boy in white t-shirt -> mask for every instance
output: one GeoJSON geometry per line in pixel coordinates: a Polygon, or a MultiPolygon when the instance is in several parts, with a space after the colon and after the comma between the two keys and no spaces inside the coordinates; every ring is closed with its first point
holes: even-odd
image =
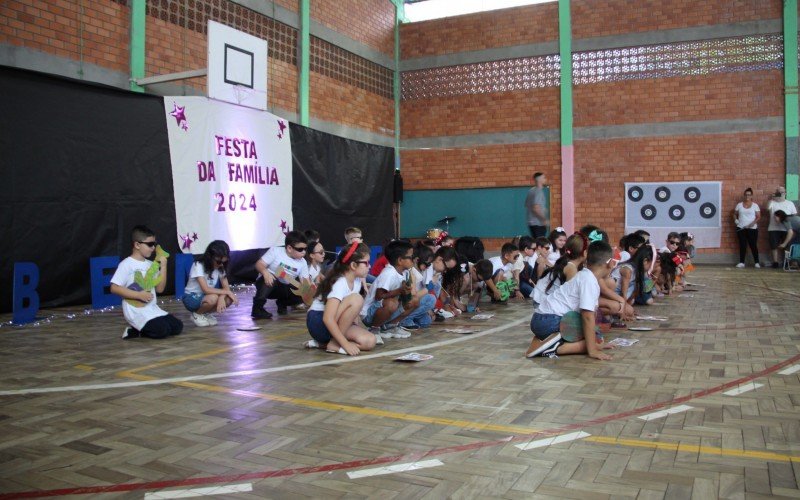
{"type": "MultiPolygon", "coordinates": [[[[502,281],[510,280],[514,278],[514,266],[516,261],[519,256],[519,248],[514,243],[505,243],[501,248],[500,256],[493,257],[489,259],[493,266],[492,275],[492,279],[486,282],[490,294],[492,298],[492,302],[499,302],[504,303],[507,299],[502,299],[498,285],[502,281]]],[[[509,290],[511,295],[517,296],[518,291],[516,290],[509,290]]],[[[522,297],[520,293],[518,296],[522,297]]]]}
{"type": "Polygon", "coordinates": [[[111,279],[110,291],[123,298],[122,309],[125,318],[131,326],[124,330],[122,338],[127,339],[142,337],[158,339],[180,334],[183,328],[183,323],[157,306],[157,293],[162,293],[166,285],[167,257],[159,252],[155,262],[147,260],[156,251],[157,243],[153,231],[145,226],[135,226],[131,232],[132,246],[131,255],[120,263],[111,279]],[[137,270],[143,278],[154,264],[160,266],[157,274],[152,281],[157,282],[152,290],[144,290],[136,281],[137,270]]]}
{"type": "Polygon", "coordinates": [[[546,296],[531,319],[531,329],[535,336],[526,352],[526,357],[562,355],[587,353],[592,358],[608,361],[612,357],[602,352],[602,347],[597,342],[595,332],[595,320],[600,298],[600,280],[607,279],[616,264],[611,247],[603,240],[590,243],[585,268],[551,294],[546,296]]]}
{"type": "Polygon", "coordinates": [[[278,314],[287,314],[287,307],[296,305],[302,302],[302,298],[292,292],[293,288],[289,283],[288,277],[298,281],[309,278],[308,266],[304,257],[308,249],[308,243],[304,234],[298,231],[291,231],[286,234],[285,241],[285,247],[272,247],[256,262],[255,267],[260,274],[256,281],[256,293],[254,297],[251,315],[254,319],[270,319],[273,315],[264,309],[267,299],[276,299],[278,314]]]}
{"type": "Polygon", "coordinates": [[[407,306],[416,305],[410,297],[411,289],[406,272],[413,267],[413,245],[406,241],[396,240],[389,243],[385,248],[384,253],[389,263],[381,272],[370,288],[360,314],[365,325],[380,327],[382,337],[408,338],[411,334],[399,325],[395,326],[391,322],[402,319],[404,311],[403,301],[407,300],[407,306]]]}

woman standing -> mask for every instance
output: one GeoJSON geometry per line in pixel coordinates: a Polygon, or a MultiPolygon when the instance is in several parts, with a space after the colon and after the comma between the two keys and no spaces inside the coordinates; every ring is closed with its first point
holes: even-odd
{"type": "Polygon", "coordinates": [[[753,193],[752,189],[748,187],[744,192],[744,200],[736,205],[734,212],[734,217],[737,228],[737,235],[739,243],[739,264],[735,267],[740,268],[746,267],[744,263],[745,259],[747,246],[749,246],[755,263],[755,268],[760,268],[758,251],[757,247],[758,231],[758,222],[760,218],[760,208],[753,200],[753,193]]]}

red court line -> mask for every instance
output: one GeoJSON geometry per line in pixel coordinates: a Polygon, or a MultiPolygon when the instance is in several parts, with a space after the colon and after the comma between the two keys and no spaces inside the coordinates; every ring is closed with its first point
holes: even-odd
{"type": "Polygon", "coordinates": [[[11,499],[93,494],[142,490],[158,490],[171,487],[236,482],[342,470],[406,461],[416,461],[428,457],[460,452],[524,441],[534,438],[561,434],[567,431],[579,429],[637,415],[717,393],[773,373],[800,360],[800,353],[792,357],[758,372],[717,386],[684,396],[627,411],[553,429],[495,440],[478,442],[435,449],[424,452],[418,452],[329,464],[320,466],[293,468],[237,474],[159,481],[58,489],[0,494],[0,500],[11,499]]]}

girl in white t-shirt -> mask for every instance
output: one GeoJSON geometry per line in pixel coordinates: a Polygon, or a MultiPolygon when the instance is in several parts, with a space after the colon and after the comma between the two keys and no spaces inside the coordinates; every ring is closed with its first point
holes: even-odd
{"type": "Polygon", "coordinates": [[[308,348],[320,347],[329,352],[356,356],[362,351],[370,351],[376,344],[376,336],[362,326],[359,316],[364,300],[361,294],[361,280],[366,277],[370,267],[370,248],[357,241],[341,250],[332,270],[319,286],[314,300],[307,315],[307,327],[312,339],[303,344],[308,348]]]}
{"type": "Polygon", "coordinates": [[[217,321],[212,312],[223,313],[230,304],[238,304],[238,297],[231,291],[228,281],[226,272],[230,257],[230,250],[228,244],[221,240],[215,240],[208,245],[200,260],[192,265],[182,301],[186,309],[190,311],[192,319],[196,326],[200,327],[217,325],[217,321]]]}
{"type": "Polygon", "coordinates": [[[739,264],[735,267],[740,268],[745,268],[745,260],[747,248],[749,245],[755,264],[756,269],[760,267],[757,245],[758,233],[758,223],[760,219],[760,209],[757,203],[753,202],[753,193],[752,189],[748,187],[744,192],[744,199],[735,206],[734,213],[734,218],[737,229],[737,235],[739,243],[739,264]]]}
{"type": "Polygon", "coordinates": [[[322,281],[324,277],[322,271],[322,265],[325,259],[325,251],[323,246],[319,241],[309,240],[308,245],[308,249],[306,255],[306,259],[308,264],[309,280],[315,285],[319,285],[322,281]]]}
{"type": "Polygon", "coordinates": [[[550,266],[553,266],[558,259],[564,255],[564,247],[566,243],[567,237],[566,233],[562,227],[558,227],[552,231],[548,237],[551,244],[551,252],[548,257],[548,262],[550,266]]]}

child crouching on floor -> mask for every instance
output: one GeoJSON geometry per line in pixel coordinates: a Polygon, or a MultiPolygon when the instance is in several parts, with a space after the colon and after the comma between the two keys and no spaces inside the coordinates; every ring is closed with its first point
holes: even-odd
{"type": "Polygon", "coordinates": [[[584,268],[552,294],[545,297],[532,317],[530,327],[535,336],[526,352],[527,357],[575,354],[586,354],[595,359],[610,360],[611,356],[601,351],[608,346],[600,346],[597,342],[595,334],[595,319],[600,297],[600,280],[606,279],[615,265],[611,247],[605,241],[597,241],[590,244],[584,268]]]}
{"type": "Polygon", "coordinates": [[[332,270],[320,285],[307,315],[307,327],[312,339],[303,344],[308,348],[320,347],[329,352],[356,356],[362,351],[371,350],[376,344],[376,336],[362,327],[359,315],[364,302],[361,292],[361,281],[369,271],[370,248],[360,242],[354,242],[341,250],[332,270]]]}
{"type": "Polygon", "coordinates": [[[230,257],[229,245],[225,241],[215,240],[208,245],[201,259],[192,265],[182,301],[187,310],[191,312],[191,317],[196,326],[200,327],[217,325],[217,321],[213,313],[223,313],[227,307],[233,304],[238,304],[238,297],[231,291],[227,277],[227,268],[230,257]]]}

